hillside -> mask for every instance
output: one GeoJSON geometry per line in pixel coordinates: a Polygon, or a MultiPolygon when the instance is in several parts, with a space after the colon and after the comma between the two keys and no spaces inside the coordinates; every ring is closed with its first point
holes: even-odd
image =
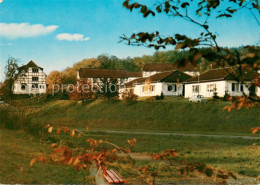
{"type": "Polygon", "coordinates": [[[53,101],[43,104],[31,106],[29,101],[27,106],[23,104],[26,108],[27,112],[33,113],[33,121],[45,124],[47,123],[56,125],[82,128],[89,126],[93,129],[127,130],[164,131],[168,132],[172,131],[179,132],[195,132],[199,133],[204,132],[210,133],[227,132],[232,133],[232,132],[249,134],[250,128],[257,126],[260,121],[259,114],[259,108],[244,109],[227,112],[223,111],[223,107],[229,103],[221,101],[203,104],[189,103],[187,100],[175,98],[169,98],[161,101],[151,100],[139,101],[133,104],[126,104],[120,101],[106,102],[108,101],[100,100],[90,101],[83,105],[79,102],[64,100],[53,101]]]}

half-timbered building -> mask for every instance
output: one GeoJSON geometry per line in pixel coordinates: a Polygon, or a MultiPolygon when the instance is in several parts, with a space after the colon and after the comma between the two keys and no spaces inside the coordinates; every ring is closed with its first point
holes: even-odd
{"type": "Polygon", "coordinates": [[[18,68],[18,74],[14,84],[13,90],[14,94],[39,94],[46,93],[46,75],[43,71],[43,68],[37,65],[32,61],[29,62],[29,63],[25,65],[18,68]]]}

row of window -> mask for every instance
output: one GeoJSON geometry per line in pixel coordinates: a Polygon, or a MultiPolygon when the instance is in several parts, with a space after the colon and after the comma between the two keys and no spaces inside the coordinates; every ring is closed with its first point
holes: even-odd
{"type": "MultiPolygon", "coordinates": [[[[234,92],[240,92],[241,90],[241,93],[244,89],[244,85],[242,84],[236,83],[232,83],[232,86],[231,91],[234,92]]],[[[208,85],[207,86],[207,92],[213,92],[217,90],[216,88],[216,84],[210,84],[208,85]]],[[[201,89],[200,85],[193,85],[192,88],[192,92],[195,93],[199,93],[200,91],[200,87],[201,89]]]]}
{"type": "MultiPolygon", "coordinates": [[[[45,89],[45,86],[44,85],[32,84],[32,89],[39,89],[37,88],[41,89],[45,89]]],[[[21,86],[21,90],[26,90],[27,85],[26,84],[22,84],[21,86]]]]}
{"type": "MultiPolygon", "coordinates": [[[[155,85],[151,85],[149,86],[142,86],[141,88],[142,92],[149,91],[153,92],[154,90],[155,92],[155,85]]],[[[177,92],[177,85],[175,84],[167,84],[167,90],[170,92],[177,92]]]]}
{"type": "MultiPolygon", "coordinates": [[[[39,72],[38,68],[32,68],[32,72],[34,73],[38,73],[39,72]]],[[[26,74],[28,71],[28,69],[23,70],[25,71],[26,74]]]]}

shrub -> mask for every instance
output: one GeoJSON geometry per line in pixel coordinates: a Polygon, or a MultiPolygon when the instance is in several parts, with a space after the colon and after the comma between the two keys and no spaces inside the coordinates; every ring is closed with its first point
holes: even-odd
{"type": "Polygon", "coordinates": [[[161,94],[160,99],[164,99],[164,95],[162,91],[161,94]]]}
{"type": "Polygon", "coordinates": [[[137,102],[135,101],[139,98],[138,97],[135,93],[134,95],[133,89],[129,89],[131,90],[126,90],[122,95],[123,102],[126,103],[130,103],[137,102]]]}
{"type": "Polygon", "coordinates": [[[160,100],[162,98],[160,96],[156,95],[155,98],[156,100],[160,100]]]}
{"type": "Polygon", "coordinates": [[[215,87],[213,94],[213,99],[219,99],[218,93],[217,92],[215,87]]]}
{"type": "Polygon", "coordinates": [[[225,94],[223,98],[224,101],[228,101],[230,97],[230,93],[229,95],[228,91],[225,91],[225,94]]]}

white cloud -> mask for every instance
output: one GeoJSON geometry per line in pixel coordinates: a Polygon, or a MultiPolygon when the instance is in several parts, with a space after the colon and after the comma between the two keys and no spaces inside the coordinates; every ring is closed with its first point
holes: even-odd
{"type": "Polygon", "coordinates": [[[59,34],[55,37],[59,40],[74,41],[87,41],[91,38],[87,37],[83,37],[85,36],[82,34],[77,33],[73,34],[67,33],[63,33],[59,34]]]}
{"type": "Polygon", "coordinates": [[[5,37],[10,39],[23,38],[34,37],[42,35],[45,35],[55,31],[55,30],[59,27],[55,25],[45,26],[41,24],[36,24],[32,25],[27,23],[9,23],[11,24],[4,23],[0,23],[0,37],[5,37]]]}

